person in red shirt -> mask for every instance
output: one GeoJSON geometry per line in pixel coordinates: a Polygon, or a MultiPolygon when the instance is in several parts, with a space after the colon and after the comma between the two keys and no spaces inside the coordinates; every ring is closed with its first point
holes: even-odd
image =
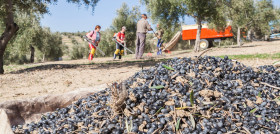
{"type": "MultiPolygon", "coordinates": [[[[126,28],[127,27],[123,26],[121,31],[117,33],[116,40],[120,43],[124,45],[125,35],[126,28]]],[[[123,55],[124,51],[124,47],[120,45],[117,43],[116,44],[116,50],[114,54],[114,58],[112,59],[116,59],[116,56],[119,55],[119,58],[120,60],[123,55]]]]}

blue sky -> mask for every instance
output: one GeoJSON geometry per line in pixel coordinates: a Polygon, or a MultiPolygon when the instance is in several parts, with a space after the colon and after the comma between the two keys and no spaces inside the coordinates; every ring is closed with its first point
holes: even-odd
{"type": "Polygon", "coordinates": [[[123,2],[127,3],[130,8],[133,6],[140,6],[141,13],[145,11],[145,7],[142,6],[140,4],[139,0],[100,0],[95,8],[94,13],[92,13],[92,9],[91,8],[87,8],[83,5],[79,7],[77,4],[69,3],[66,2],[66,0],[60,0],[54,5],[49,5],[49,8],[50,14],[48,14],[44,15],[41,21],[41,25],[44,26],[50,27],[53,32],[57,31],[62,32],[88,31],[93,29],[95,25],[100,24],[103,30],[111,25],[112,21],[116,16],[116,10],[120,8],[123,2]]]}
{"type": "MultiPolygon", "coordinates": [[[[65,0],[57,0],[59,1],[55,4],[49,5],[50,14],[45,14],[41,20],[41,25],[43,26],[50,27],[53,32],[59,31],[60,32],[68,32],[87,31],[91,30],[95,27],[94,26],[98,24],[101,25],[102,29],[103,30],[111,26],[112,21],[116,16],[116,10],[119,9],[124,2],[128,4],[129,7],[136,6],[140,6],[141,13],[146,13],[145,6],[144,6],[140,4],[140,0],[100,0],[95,8],[94,13],[92,13],[92,9],[91,8],[87,8],[84,6],[79,6],[75,4],[65,2],[67,1],[65,0]]],[[[191,18],[186,18],[185,21],[186,24],[193,24],[194,20],[191,18]]],[[[278,7],[280,7],[280,0],[274,0],[274,5],[278,7]]]]}

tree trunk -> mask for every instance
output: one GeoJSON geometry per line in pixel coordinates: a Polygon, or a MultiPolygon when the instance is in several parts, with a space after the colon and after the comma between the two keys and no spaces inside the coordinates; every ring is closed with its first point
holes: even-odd
{"type": "Polygon", "coordinates": [[[249,29],[247,35],[247,37],[248,41],[252,41],[252,29],[249,29]]]}
{"type": "Polygon", "coordinates": [[[30,63],[34,63],[34,56],[35,48],[34,47],[30,45],[31,56],[30,57],[30,63]]]}
{"type": "Polygon", "coordinates": [[[3,74],[4,72],[3,65],[4,67],[4,54],[6,47],[8,43],[14,35],[15,35],[19,28],[18,25],[14,22],[13,9],[13,0],[5,0],[5,14],[3,14],[7,17],[4,20],[6,27],[4,33],[1,35],[0,40],[0,74],[3,74]]]}
{"type": "Polygon", "coordinates": [[[42,62],[45,62],[45,53],[43,53],[43,57],[42,62]]]}
{"type": "Polygon", "coordinates": [[[197,31],[196,40],[194,50],[195,52],[199,52],[200,48],[200,38],[202,26],[202,23],[200,18],[198,18],[197,21],[198,28],[197,31]]]}
{"type": "Polygon", "coordinates": [[[237,38],[237,44],[238,46],[242,46],[240,38],[241,40],[240,36],[241,37],[240,31],[240,27],[238,25],[237,38]]]}

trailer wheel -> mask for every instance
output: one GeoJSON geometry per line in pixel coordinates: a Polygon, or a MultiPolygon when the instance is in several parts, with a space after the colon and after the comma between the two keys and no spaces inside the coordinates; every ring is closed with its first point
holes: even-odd
{"type": "Polygon", "coordinates": [[[207,40],[203,39],[202,40],[201,38],[200,43],[199,45],[201,50],[207,49],[209,46],[209,42],[207,40]]]}

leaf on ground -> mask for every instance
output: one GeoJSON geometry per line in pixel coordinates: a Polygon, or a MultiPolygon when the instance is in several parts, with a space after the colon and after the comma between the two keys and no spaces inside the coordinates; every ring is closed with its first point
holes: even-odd
{"type": "Polygon", "coordinates": [[[165,107],[161,107],[155,114],[156,115],[165,107]]]}
{"type": "Polygon", "coordinates": [[[190,117],[191,123],[193,127],[194,129],[195,127],[195,122],[194,118],[192,114],[190,114],[190,117]]]}
{"type": "Polygon", "coordinates": [[[274,100],[279,106],[280,104],[280,97],[276,98],[274,100]]]}
{"type": "Polygon", "coordinates": [[[125,123],[126,125],[127,132],[130,132],[130,129],[129,131],[130,128],[129,129],[127,118],[125,123]]]}
{"type": "Polygon", "coordinates": [[[255,113],[258,109],[259,108],[255,108],[251,110],[250,113],[255,113]]]}
{"type": "Polygon", "coordinates": [[[256,115],[255,117],[259,118],[263,117],[261,115],[256,115]]]}
{"type": "Polygon", "coordinates": [[[174,71],[175,69],[166,65],[162,65],[163,67],[167,69],[172,70],[174,71]]]}
{"type": "Polygon", "coordinates": [[[163,86],[154,86],[149,88],[153,89],[161,89],[165,87],[163,86]]]}
{"type": "Polygon", "coordinates": [[[188,83],[191,87],[193,84],[193,83],[189,81],[188,83]]]}
{"type": "Polygon", "coordinates": [[[179,119],[178,120],[176,124],[176,131],[180,130],[179,129],[181,118],[179,119]]]}
{"type": "Polygon", "coordinates": [[[247,106],[243,101],[243,107],[246,108],[247,106]]]}
{"type": "Polygon", "coordinates": [[[259,92],[258,95],[258,97],[261,97],[261,92],[259,92]]]}
{"type": "Polygon", "coordinates": [[[193,108],[194,105],[194,94],[192,89],[190,95],[190,101],[193,108]]]}

